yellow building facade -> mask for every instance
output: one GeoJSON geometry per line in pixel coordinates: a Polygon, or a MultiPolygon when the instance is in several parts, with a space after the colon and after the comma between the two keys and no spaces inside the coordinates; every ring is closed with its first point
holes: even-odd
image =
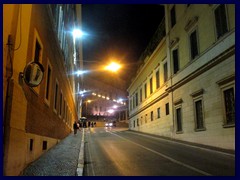
{"type": "Polygon", "coordinates": [[[129,102],[130,129],[175,139],[227,149],[235,150],[235,43],[235,5],[229,4],[169,4],[165,5],[165,35],[152,53],[145,58],[136,76],[128,89],[129,93],[129,102]]]}
{"type": "Polygon", "coordinates": [[[81,5],[56,5],[18,4],[4,4],[3,7],[3,99],[4,124],[3,128],[4,134],[4,140],[3,144],[4,150],[4,175],[9,176],[15,176],[20,175],[24,168],[30,163],[35,160],[65,137],[72,132],[72,124],[78,118],[77,101],[78,100],[75,96],[77,89],[75,78],[67,75],[78,68],[79,64],[74,63],[75,59],[72,55],[76,52],[81,53],[81,47],[75,47],[71,34],[66,34],[63,23],[67,14],[70,16],[68,18],[69,26],[78,26],[81,22],[76,22],[74,16],[76,16],[71,9],[81,9],[81,5]],[[24,82],[23,72],[25,68],[30,62],[36,62],[42,65],[44,69],[43,79],[38,87],[30,87],[24,82]]]}

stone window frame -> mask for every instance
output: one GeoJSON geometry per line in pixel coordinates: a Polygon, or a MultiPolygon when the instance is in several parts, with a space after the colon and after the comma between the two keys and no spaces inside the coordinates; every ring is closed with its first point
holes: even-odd
{"type": "Polygon", "coordinates": [[[220,39],[222,39],[222,37],[223,37],[228,33],[230,28],[229,21],[229,14],[228,9],[226,4],[220,4],[216,5],[213,5],[213,11],[212,9],[214,23],[214,27],[215,37],[216,41],[220,39]],[[218,32],[216,22],[215,12],[217,8],[219,8],[220,5],[224,5],[226,16],[227,32],[226,32],[220,36],[218,38],[218,32]]]}
{"type": "Polygon", "coordinates": [[[151,111],[150,115],[151,121],[154,121],[154,111],[151,111]]]}
{"type": "Polygon", "coordinates": [[[62,118],[63,112],[63,100],[64,98],[62,89],[60,90],[59,99],[59,105],[58,103],[59,107],[58,106],[59,109],[59,118],[62,118]]]}
{"type": "Polygon", "coordinates": [[[165,114],[166,116],[170,114],[170,111],[169,102],[165,104],[165,114]]]}
{"type": "Polygon", "coordinates": [[[174,4],[170,9],[169,13],[170,17],[170,29],[171,29],[175,26],[177,22],[176,7],[174,4]],[[171,13],[175,12],[174,13],[174,14],[171,13]]]}
{"type": "Polygon", "coordinates": [[[63,116],[63,122],[67,121],[66,120],[66,100],[64,96],[63,97],[63,113],[62,118],[63,116]]]}
{"type": "Polygon", "coordinates": [[[154,90],[153,89],[153,76],[150,76],[149,79],[149,89],[150,95],[153,94],[154,90]]]}
{"type": "Polygon", "coordinates": [[[195,27],[190,31],[189,32],[188,36],[189,46],[190,51],[189,49],[190,62],[191,61],[192,61],[196,59],[200,56],[200,44],[199,40],[200,42],[198,28],[197,26],[195,27]],[[196,57],[192,57],[192,53],[191,48],[192,46],[191,41],[191,37],[190,39],[191,35],[195,32],[196,32],[196,39],[197,43],[196,41],[197,49],[197,55],[194,56],[196,57]]]}
{"type": "Polygon", "coordinates": [[[160,67],[158,67],[155,71],[155,79],[156,89],[159,89],[161,85],[160,82],[161,84],[160,77],[160,67]]]}
{"type": "Polygon", "coordinates": [[[175,101],[174,101],[173,105],[174,103],[175,117],[174,115],[175,120],[174,121],[176,125],[175,127],[176,134],[183,134],[183,119],[182,115],[183,117],[182,110],[182,105],[183,101],[181,98],[179,99],[175,101]],[[181,120],[180,118],[181,122],[181,130],[178,130],[178,126],[177,125],[178,125],[177,112],[178,109],[180,109],[181,113],[181,120]]]}
{"type": "Polygon", "coordinates": [[[201,90],[196,91],[191,94],[193,101],[193,105],[194,121],[195,125],[194,130],[197,132],[202,131],[206,131],[205,115],[204,106],[204,100],[203,96],[204,92],[204,89],[199,89],[201,90]],[[197,121],[196,103],[196,102],[200,101],[202,102],[202,119],[203,127],[199,128],[197,126],[198,122],[197,121]]]}
{"type": "Polygon", "coordinates": [[[57,79],[55,81],[54,91],[54,95],[53,108],[54,113],[56,113],[57,115],[58,109],[58,99],[59,87],[59,83],[57,79]],[[56,93],[56,86],[58,86],[57,91],[56,93]]]}
{"type": "Polygon", "coordinates": [[[235,87],[235,74],[233,75],[231,75],[220,80],[216,82],[218,85],[220,89],[221,93],[221,99],[223,115],[223,128],[226,128],[235,127],[236,122],[233,124],[227,124],[226,113],[225,107],[224,92],[225,91],[229,89],[233,88],[234,92],[234,99],[236,99],[235,92],[236,92],[235,87]]]}
{"type": "MultiPolygon", "coordinates": [[[[39,62],[41,65],[43,60],[43,55],[44,47],[42,41],[36,28],[34,28],[33,40],[32,45],[32,58],[35,63],[35,56],[36,44],[38,41],[38,45],[39,44],[41,48],[40,50],[41,50],[39,54],[39,58],[37,62],[39,62]]],[[[31,88],[34,92],[35,93],[38,95],[39,95],[40,91],[41,84],[40,83],[37,87],[33,87],[31,88]]]]}
{"type": "Polygon", "coordinates": [[[44,98],[44,102],[46,103],[48,107],[50,107],[51,97],[52,87],[52,83],[53,71],[52,66],[48,58],[47,65],[46,75],[45,78],[46,76],[45,87],[44,98]],[[50,78],[49,76],[49,68],[51,71],[50,78]],[[48,99],[46,98],[47,94],[48,91],[48,99]]]}
{"type": "Polygon", "coordinates": [[[159,106],[157,109],[157,118],[160,119],[161,117],[161,108],[159,106]]]}

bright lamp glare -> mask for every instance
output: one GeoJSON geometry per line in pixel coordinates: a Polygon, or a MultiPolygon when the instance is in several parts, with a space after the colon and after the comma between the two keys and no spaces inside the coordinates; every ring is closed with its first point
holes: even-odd
{"type": "Polygon", "coordinates": [[[78,75],[78,76],[84,74],[86,72],[79,70],[75,73],[78,75]]]}
{"type": "Polygon", "coordinates": [[[75,38],[81,38],[83,36],[83,32],[82,31],[78,29],[74,29],[73,32],[74,39],[75,38]]]}
{"type": "Polygon", "coordinates": [[[114,72],[118,71],[121,67],[120,65],[114,62],[113,62],[107,66],[106,69],[107,70],[114,72]]]}
{"type": "Polygon", "coordinates": [[[110,109],[106,112],[110,113],[110,114],[114,112],[114,110],[112,109],[110,109]]]}

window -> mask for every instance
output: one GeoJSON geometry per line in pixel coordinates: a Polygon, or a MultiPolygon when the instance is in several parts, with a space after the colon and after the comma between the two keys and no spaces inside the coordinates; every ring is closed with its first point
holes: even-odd
{"type": "Polygon", "coordinates": [[[66,104],[65,115],[65,119],[67,123],[68,120],[68,105],[66,104]]]}
{"type": "Polygon", "coordinates": [[[145,123],[147,123],[147,114],[145,114],[145,123]]]}
{"type": "Polygon", "coordinates": [[[62,115],[62,100],[63,96],[61,91],[60,95],[60,99],[59,110],[59,114],[61,118],[62,115]]]}
{"type": "Polygon", "coordinates": [[[136,106],[138,106],[138,93],[135,94],[136,106]]]}
{"type": "Polygon", "coordinates": [[[30,139],[30,143],[29,150],[32,151],[33,151],[33,141],[34,143],[33,139],[30,139]]]}
{"type": "Polygon", "coordinates": [[[166,105],[165,103],[166,115],[169,115],[169,103],[167,103],[166,105]]]}
{"type": "Polygon", "coordinates": [[[156,88],[158,89],[160,87],[160,83],[159,70],[156,72],[156,88]]]}
{"type": "Polygon", "coordinates": [[[176,16],[175,7],[174,5],[170,11],[171,21],[171,27],[173,27],[176,23],[176,16]]]}
{"type": "Polygon", "coordinates": [[[153,92],[153,87],[152,78],[150,78],[150,94],[154,93],[153,92]]]}
{"type": "Polygon", "coordinates": [[[160,118],[160,106],[157,110],[157,118],[160,118]]]}
{"type": "Polygon", "coordinates": [[[155,120],[154,119],[154,115],[152,110],[151,112],[151,121],[155,120]]]}
{"type": "Polygon", "coordinates": [[[198,54],[198,47],[197,36],[197,32],[195,29],[190,35],[190,44],[191,48],[190,46],[191,52],[191,58],[192,60],[196,58],[198,54]]]}
{"type": "Polygon", "coordinates": [[[142,87],[140,90],[140,102],[142,102],[142,87]]]}
{"type": "Polygon", "coordinates": [[[167,65],[167,61],[164,65],[164,82],[166,82],[168,78],[168,72],[167,65]]]}
{"type": "Polygon", "coordinates": [[[134,109],[136,104],[135,97],[136,96],[133,96],[133,107],[134,109]]]}
{"type": "Polygon", "coordinates": [[[43,141],[42,146],[42,150],[46,150],[47,148],[47,141],[43,141]]]}
{"type": "Polygon", "coordinates": [[[224,101],[226,121],[226,125],[230,125],[235,124],[235,101],[234,92],[234,88],[231,88],[223,91],[224,95],[224,101]]]}
{"type": "Polygon", "coordinates": [[[57,102],[58,98],[58,84],[57,80],[55,86],[55,90],[54,103],[54,109],[56,113],[57,111],[57,109],[58,105],[57,107],[58,100],[57,102]]]}
{"type": "Polygon", "coordinates": [[[174,64],[173,70],[174,74],[177,73],[178,69],[179,71],[179,66],[178,53],[178,49],[176,49],[172,51],[173,61],[173,66],[174,64]]]}
{"type": "MultiPolygon", "coordinates": [[[[130,105],[129,103],[130,109],[131,111],[133,109],[132,104],[132,97],[130,100],[130,105]]],[[[98,111],[96,109],[96,105],[95,107],[95,111],[98,111]]]]}
{"type": "Polygon", "coordinates": [[[195,109],[196,125],[196,130],[199,130],[204,129],[203,113],[202,106],[202,100],[197,100],[195,103],[195,109]]]}
{"type": "Polygon", "coordinates": [[[177,108],[176,111],[176,129],[177,127],[176,131],[178,132],[182,132],[182,121],[181,112],[181,108],[177,108]]]}
{"type": "Polygon", "coordinates": [[[135,119],[133,122],[133,126],[135,129],[135,119]]]}
{"type": "Polygon", "coordinates": [[[42,49],[40,44],[38,40],[36,40],[35,48],[34,61],[36,62],[40,62],[41,50],[42,49]]]}
{"type": "Polygon", "coordinates": [[[147,97],[147,84],[145,82],[144,87],[145,100],[147,97]]]}
{"type": "Polygon", "coordinates": [[[49,99],[50,93],[50,89],[51,79],[51,75],[52,71],[50,66],[48,65],[47,69],[47,73],[46,86],[45,97],[48,102],[50,98],[49,99]]]}
{"type": "Polygon", "coordinates": [[[197,131],[201,131],[206,130],[205,128],[204,119],[204,115],[203,100],[203,96],[204,90],[202,89],[199,90],[191,94],[193,98],[194,108],[195,125],[195,130],[197,131]]]}
{"type": "Polygon", "coordinates": [[[137,119],[137,126],[139,126],[139,119],[137,119]]]}
{"type": "Polygon", "coordinates": [[[66,102],[64,98],[63,109],[63,118],[65,122],[65,114],[66,102]]]}
{"type": "Polygon", "coordinates": [[[180,97],[180,99],[178,99],[173,102],[175,107],[175,115],[176,129],[176,133],[182,133],[182,105],[183,101],[180,97]]]}
{"type": "Polygon", "coordinates": [[[217,37],[218,39],[222,36],[227,32],[228,32],[227,22],[227,18],[225,6],[224,4],[220,4],[215,10],[214,15],[215,13],[215,17],[216,29],[217,37]]]}

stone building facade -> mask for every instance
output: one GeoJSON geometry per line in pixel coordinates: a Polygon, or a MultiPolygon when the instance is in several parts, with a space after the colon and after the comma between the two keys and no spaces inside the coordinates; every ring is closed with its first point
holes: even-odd
{"type": "Polygon", "coordinates": [[[129,95],[129,129],[154,134],[175,139],[212,146],[227,149],[231,149],[235,150],[235,5],[229,4],[166,4],[165,7],[165,35],[160,37],[160,42],[148,56],[144,56],[142,65],[139,69],[137,74],[128,89],[129,95]]]}
{"type": "Polygon", "coordinates": [[[30,163],[36,159],[70,133],[72,132],[72,127],[73,123],[78,117],[78,109],[76,109],[79,100],[75,92],[78,91],[79,86],[73,73],[76,69],[79,69],[80,63],[76,63],[81,55],[81,41],[74,41],[71,32],[73,28],[81,25],[81,5],[65,4],[64,5],[58,4],[3,4],[3,97],[4,123],[3,127],[4,133],[4,175],[10,176],[20,175],[23,169],[30,163]],[[31,62],[37,62],[43,65],[44,71],[43,79],[40,85],[36,87],[29,87],[24,81],[21,75],[26,65],[31,62]]]}

